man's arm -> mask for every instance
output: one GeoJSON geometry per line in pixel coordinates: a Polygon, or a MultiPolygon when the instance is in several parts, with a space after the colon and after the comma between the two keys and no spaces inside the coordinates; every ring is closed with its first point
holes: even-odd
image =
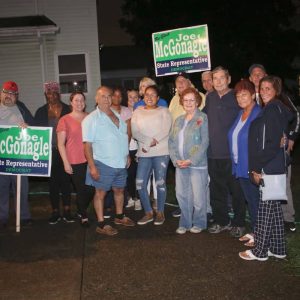
{"type": "Polygon", "coordinates": [[[91,175],[94,180],[99,180],[100,176],[100,175],[97,168],[96,168],[93,156],[92,143],[86,142],[84,142],[84,151],[86,159],[87,159],[88,165],[90,172],[91,175]]]}

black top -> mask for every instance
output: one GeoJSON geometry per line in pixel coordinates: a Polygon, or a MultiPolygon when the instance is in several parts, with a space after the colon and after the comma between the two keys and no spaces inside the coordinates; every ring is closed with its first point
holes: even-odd
{"type": "Polygon", "coordinates": [[[16,103],[20,112],[21,113],[25,123],[26,123],[30,126],[34,126],[35,124],[34,118],[33,117],[31,113],[27,107],[26,107],[24,103],[18,100],[16,103]]]}
{"type": "Polygon", "coordinates": [[[227,137],[228,132],[236,118],[240,110],[240,108],[237,103],[233,90],[231,90],[220,98],[219,94],[215,91],[209,93],[206,98],[206,105],[203,111],[207,114],[208,118],[209,138],[210,144],[208,150],[208,158],[219,159],[230,159],[230,154],[228,142],[227,137]]]}

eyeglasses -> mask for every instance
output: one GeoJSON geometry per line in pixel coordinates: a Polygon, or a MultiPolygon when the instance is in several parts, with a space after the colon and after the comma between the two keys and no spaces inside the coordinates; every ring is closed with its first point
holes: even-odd
{"type": "Polygon", "coordinates": [[[6,94],[13,95],[15,96],[18,95],[18,92],[11,91],[5,90],[3,88],[2,92],[6,94]]]}

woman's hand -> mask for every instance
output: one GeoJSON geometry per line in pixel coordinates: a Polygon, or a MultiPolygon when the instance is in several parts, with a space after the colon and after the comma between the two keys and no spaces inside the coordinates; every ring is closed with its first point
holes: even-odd
{"type": "Polygon", "coordinates": [[[286,145],[288,145],[287,150],[288,153],[290,154],[291,151],[293,151],[294,143],[294,141],[292,140],[288,140],[288,144],[286,145]]]}
{"type": "Polygon", "coordinates": [[[158,143],[158,142],[154,137],[150,145],[150,147],[153,147],[157,145],[158,143]]]}
{"type": "Polygon", "coordinates": [[[191,165],[191,161],[189,160],[178,160],[177,159],[176,164],[180,169],[183,169],[189,167],[191,165]]]}
{"type": "Polygon", "coordinates": [[[64,169],[66,173],[71,175],[72,173],[73,175],[73,170],[71,164],[69,163],[64,163],[64,169]]]}
{"type": "Polygon", "coordinates": [[[128,169],[130,167],[131,163],[131,158],[129,154],[127,157],[126,168],[128,169]]]}
{"type": "Polygon", "coordinates": [[[257,173],[254,171],[251,172],[253,180],[257,185],[259,185],[262,178],[262,175],[259,173],[257,173]]]}

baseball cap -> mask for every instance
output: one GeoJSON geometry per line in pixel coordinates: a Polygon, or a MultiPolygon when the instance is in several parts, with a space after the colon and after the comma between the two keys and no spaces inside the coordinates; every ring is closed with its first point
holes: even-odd
{"type": "Polygon", "coordinates": [[[253,64],[249,67],[249,71],[248,69],[249,73],[250,76],[254,68],[259,68],[265,72],[266,73],[265,67],[261,64],[253,64]]]}
{"type": "Polygon", "coordinates": [[[186,79],[190,79],[188,74],[185,72],[179,72],[179,73],[175,75],[175,82],[179,76],[180,78],[180,76],[185,78],[186,79]]]}
{"type": "Polygon", "coordinates": [[[16,83],[12,81],[6,81],[8,82],[4,82],[2,88],[3,92],[11,92],[15,94],[18,94],[18,87],[16,83]]]}

